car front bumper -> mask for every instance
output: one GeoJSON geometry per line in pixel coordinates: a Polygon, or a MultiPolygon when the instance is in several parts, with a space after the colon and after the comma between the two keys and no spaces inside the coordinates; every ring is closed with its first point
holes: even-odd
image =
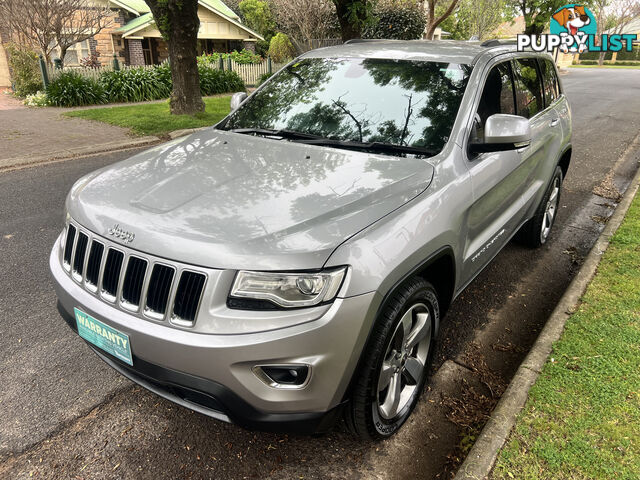
{"type": "MultiPolygon", "coordinates": [[[[330,425],[339,412],[380,303],[380,295],[373,293],[347,298],[338,298],[320,318],[298,325],[257,333],[227,335],[205,334],[171,327],[161,322],[145,320],[122,311],[102,301],[75,282],[61,266],[57,242],[50,256],[50,266],[58,299],[58,309],[70,327],[77,331],[74,313],[75,307],[129,336],[133,357],[133,367],[91,345],[96,354],[119,372],[146,388],[177,403],[210,416],[254,429],[298,431],[321,431],[330,425]],[[253,373],[253,367],[265,364],[305,364],[310,366],[311,377],[303,388],[285,389],[269,386],[253,373]]],[[[273,315],[282,314],[274,310],[273,315]]]]}

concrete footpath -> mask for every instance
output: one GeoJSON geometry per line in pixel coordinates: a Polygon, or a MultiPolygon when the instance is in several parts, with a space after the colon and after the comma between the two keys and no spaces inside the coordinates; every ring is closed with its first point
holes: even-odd
{"type": "MultiPolygon", "coordinates": [[[[566,323],[579,304],[581,298],[595,274],[603,254],[608,247],[611,239],[621,224],[640,186],[640,169],[635,176],[601,234],[585,260],[581,268],[563,295],[531,350],[520,366],[456,475],[455,480],[481,480],[489,477],[500,451],[506,442],[521,410],[525,406],[530,388],[534,385],[552,351],[554,343],[560,339],[566,323]]],[[[640,134],[622,156],[636,155],[640,148],[640,134]]]]}
{"type": "Polygon", "coordinates": [[[0,94],[0,170],[17,168],[90,154],[143,146],[159,142],[161,140],[155,136],[145,137],[132,136],[128,129],[76,118],[69,118],[61,115],[71,109],[23,107],[22,103],[9,95],[0,94]]]}

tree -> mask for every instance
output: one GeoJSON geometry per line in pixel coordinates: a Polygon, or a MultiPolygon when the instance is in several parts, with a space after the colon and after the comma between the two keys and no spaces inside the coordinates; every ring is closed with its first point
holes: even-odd
{"type": "Polygon", "coordinates": [[[473,37],[477,37],[480,41],[486,39],[496,28],[499,24],[507,19],[511,19],[513,11],[512,8],[506,5],[504,0],[460,0],[459,6],[456,12],[444,21],[440,26],[445,30],[450,31],[452,39],[460,39],[467,40],[473,37]]]}
{"type": "Polygon", "coordinates": [[[55,40],[60,50],[60,58],[63,63],[67,52],[70,47],[77,43],[85,41],[92,37],[111,24],[112,14],[110,8],[96,6],[95,2],[88,0],[66,0],[57,2],[59,6],[52,20],[55,40]]]}
{"type": "Polygon", "coordinates": [[[343,41],[362,37],[362,30],[372,19],[372,5],[370,1],[366,0],[332,0],[335,6],[341,32],[341,36],[343,41]]]}
{"type": "Polygon", "coordinates": [[[50,61],[51,53],[56,48],[54,26],[52,21],[54,17],[56,8],[61,3],[54,0],[0,0],[0,30],[5,30],[16,43],[30,46],[40,51],[47,61],[50,61]]]}
{"type": "Polygon", "coordinates": [[[269,5],[267,2],[260,0],[242,0],[239,5],[240,12],[241,12],[247,26],[264,36],[275,31],[275,22],[269,5]]]}
{"type": "Polygon", "coordinates": [[[109,24],[112,14],[108,7],[98,6],[90,0],[0,0],[0,23],[15,39],[19,43],[37,48],[48,62],[54,50],[59,46],[61,60],[64,60],[67,50],[75,44],[86,40],[99,32],[109,24]]]}
{"type": "Polygon", "coordinates": [[[453,13],[458,5],[459,0],[425,0],[425,5],[427,12],[427,25],[425,34],[425,38],[432,41],[435,31],[441,23],[453,13]]]}
{"type": "Polygon", "coordinates": [[[523,15],[525,22],[525,29],[524,33],[528,35],[541,35],[545,29],[549,24],[552,14],[558,9],[568,2],[565,0],[509,0],[509,3],[523,15]]]}
{"type": "Polygon", "coordinates": [[[312,39],[328,38],[337,35],[340,29],[334,5],[331,0],[269,0],[278,27],[292,39],[295,44],[306,44],[309,48],[313,48],[312,39]]]}
{"type": "Polygon", "coordinates": [[[170,103],[171,114],[193,114],[204,111],[205,106],[201,96],[197,63],[197,39],[200,23],[198,15],[198,0],[145,0],[152,13],[158,28],[168,44],[169,55],[173,87],[170,103]]]}
{"type": "Polygon", "coordinates": [[[425,29],[426,19],[422,4],[414,0],[380,0],[374,5],[373,13],[378,22],[373,23],[365,28],[364,35],[367,38],[385,38],[405,40],[420,39],[425,29]]]}
{"type": "MultiPolygon", "coordinates": [[[[640,14],[640,3],[636,0],[598,0],[596,4],[598,9],[598,39],[607,24],[613,25],[611,34],[620,34],[628,23],[640,14]],[[605,17],[606,11],[609,14],[605,17]]],[[[605,52],[601,52],[597,63],[601,66],[604,64],[605,52]]]]}

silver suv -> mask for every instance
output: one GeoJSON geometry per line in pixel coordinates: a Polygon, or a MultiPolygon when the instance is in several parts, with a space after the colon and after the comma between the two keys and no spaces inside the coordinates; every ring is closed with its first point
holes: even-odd
{"type": "Polygon", "coordinates": [[[163,397],[204,414],[250,428],[307,431],[326,431],[342,413],[349,428],[362,437],[381,438],[393,434],[410,415],[423,389],[441,318],[453,300],[514,236],[533,248],[546,242],[557,213],[561,185],[571,157],[571,114],[552,58],[491,43],[360,41],[308,52],[286,66],[251,95],[235,94],[231,114],[216,126],[157,147],[87,175],[73,186],[66,203],[66,225],[50,255],[61,314],[100,358],[127,377],[163,397]]]}

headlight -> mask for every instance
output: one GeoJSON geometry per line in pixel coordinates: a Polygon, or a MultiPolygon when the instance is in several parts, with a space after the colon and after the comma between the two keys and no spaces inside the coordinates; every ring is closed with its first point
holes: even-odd
{"type": "Polygon", "coordinates": [[[338,269],[316,273],[283,273],[239,271],[235,279],[230,295],[234,298],[240,298],[270,301],[284,308],[313,306],[333,300],[337,294],[346,272],[346,267],[338,269]]]}

